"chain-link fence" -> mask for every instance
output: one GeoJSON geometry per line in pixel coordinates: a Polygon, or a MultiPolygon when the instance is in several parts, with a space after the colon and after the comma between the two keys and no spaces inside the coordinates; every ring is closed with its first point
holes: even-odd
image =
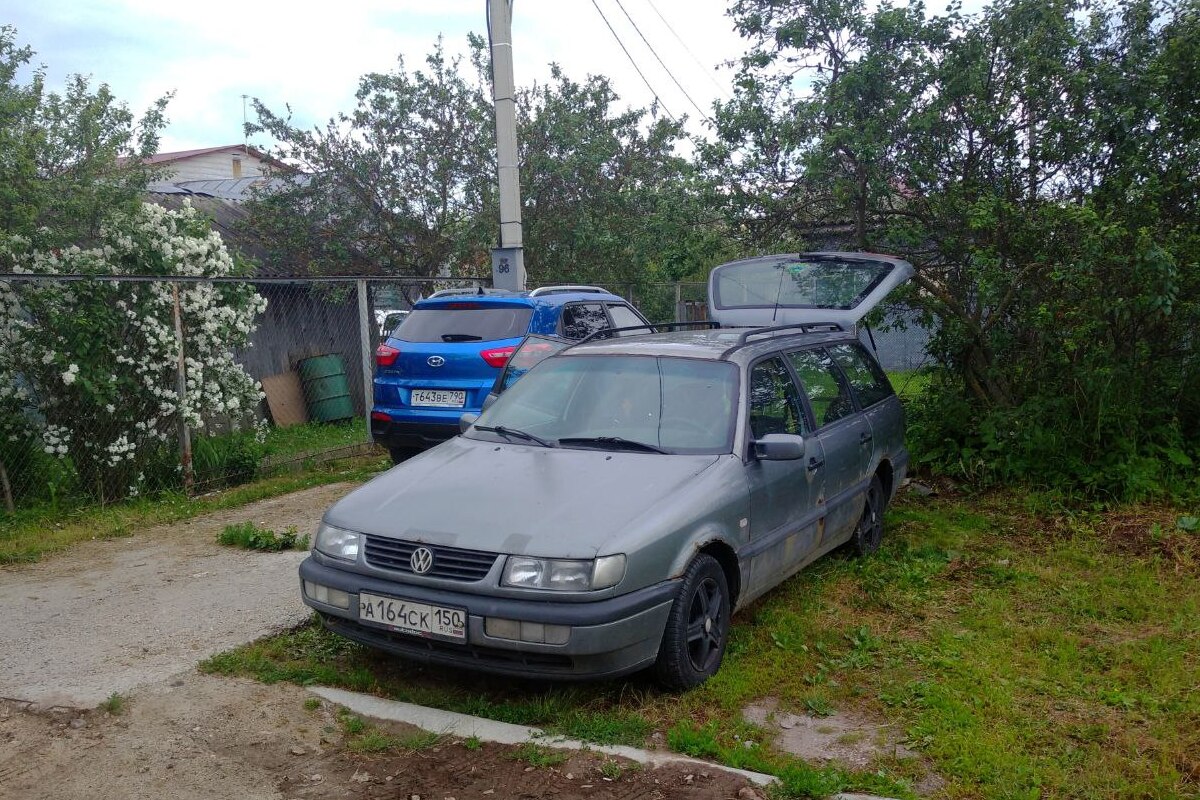
{"type": "MultiPolygon", "coordinates": [[[[221,488],[326,459],[372,453],[369,421],[374,350],[416,300],[440,289],[483,284],[466,279],[292,278],[221,279],[21,274],[0,276],[0,437],[0,486],[8,509],[70,498],[77,502],[106,502],[140,494],[176,489],[191,494],[221,488]]],[[[653,321],[694,321],[708,318],[704,283],[610,285],[653,321]]],[[[874,340],[888,369],[913,369],[925,360],[922,333],[877,329],[874,340]]]]}

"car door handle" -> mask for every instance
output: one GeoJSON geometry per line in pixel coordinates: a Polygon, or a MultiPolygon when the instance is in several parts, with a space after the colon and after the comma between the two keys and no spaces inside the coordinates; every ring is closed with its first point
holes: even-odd
{"type": "Polygon", "coordinates": [[[825,465],[825,460],[813,457],[809,459],[807,467],[808,471],[813,472],[825,465]]]}
{"type": "Polygon", "coordinates": [[[869,432],[863,432],[860,436],[860,444],[866,444],[872,441],[873,437],[873,434],[869,432]]]}

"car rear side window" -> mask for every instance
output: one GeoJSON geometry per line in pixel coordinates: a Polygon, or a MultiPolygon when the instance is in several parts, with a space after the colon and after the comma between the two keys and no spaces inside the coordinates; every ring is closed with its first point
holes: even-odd
{"type": "MultiPolygon", "coordinates": [[[[634,326],[644,325],[645,321],[630,308],[623,304],[612,303],[607,306],[614,328],[626,328],[634,326]]],[[[634,330],[623,332],[621,336],[637,335],[644,333],[653,332],[653,328],[648,326],[641,330],[634,330]]]]}
{"type": "Polygon", "coordinates": [[[798,391],[783,361],[778,356],[759,363],[753,367],[750,378],[750,424],[754,436],[757,440],[768,434],[800,434],[806,432],[798,391]]]}
{"type": "Polygon", "coordinates": [[[854,407],[848,386],[830,356],[823,349],[798,351],[787,355],[800,380],[809,401],[817,428],[824,426],[853,413],[854,407]]]}
{"type": "Polygon", "coordinates": [[[457,303],[452,306],[447,306],[413,309],[393,335],[396,339],[412,342],[445,342],[490,341],[521,337],[527,332],[533,309],[528,306],[504,306],[462,303],[457,303]]]}
{"type": "Polygon", "coordinates": [[[830,353],[846,375],[858,398],[861,407],[866,408],[893,395],[894,391],[884,372],[875,360],[864,351],[861,345],[841,344],[828,348],[830,353]]]}
{"type": "Polygon", "coordinates": [[[569,339],[582,339],[595,332],[609,327],[609,322],[600,303],[589,304],[569,304],[563,307],[562,314],[562,335],[569,339]]]}

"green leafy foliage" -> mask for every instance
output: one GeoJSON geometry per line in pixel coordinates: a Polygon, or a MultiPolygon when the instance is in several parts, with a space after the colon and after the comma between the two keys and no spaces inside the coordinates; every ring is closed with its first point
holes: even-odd
{"type": "Polygon", "coordinates": [[[260,527],[252,522],[227,525],[218,536],[218,542],[224,545],[240,547],[245,549],[274,552],[290,549],[305,550],[309,547],[310,537],[306,534],[301,536],[293,526],[282,533],[260,527]]]}
{"type": "Polygon", "coordinates": [[[917,412],[913,450],[928,465],[978,483],[1029,481],[1080,499],[1127,498],[1196,492],[1194,463],[1200,451],[1200,230],[1195,202],[1200,193],[1200,117],[1182,87],[1200,63],[1200,15],[1195,6],[1142,0],[998,0],[969,15],[953,4],[944,14],[929,14],[923,4],[873,6],[861,0],[735,1],[730,13],[752,48],[742,61],[735,98],[717,108],[717,140],[700,150],[713,175],[727,176],[727,219],[750,249],[777,250],[801,241],[902,254],[918,271],[907,296],[935,329],[931,352],[939,365],[926,406],[917,412]]]}

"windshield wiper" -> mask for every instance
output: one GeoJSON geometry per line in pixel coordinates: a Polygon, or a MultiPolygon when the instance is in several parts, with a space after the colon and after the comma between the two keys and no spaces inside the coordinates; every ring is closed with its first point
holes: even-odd
{"type": "Polygon", "coordinates": [[[598,436],[596,437],[565,437],[558,440],[561,445],[582,444],[596,444],[609,446],[615,449],[623,449],[636,451],[651,452],[668,455],[668,451],[652,444],[613,436],[598,436]]]}
{"type": "Polygon", "coordinates": [[[452,333],[441,334],[442,341],[449,343],[454,342],[477,341],[481,341],[482,337],[477,335],[452,333]]]}
{"type": "Polygon", "coordinates": [[[556,447],[553,443],[545,439],[535,435],[518,429],[510,428],[503,426],[487,426],[473,425],[474,429],[487,432],[493,432],[498,434],[507,438],[515,438],[533,442],[547,448],[556,447]]]}

